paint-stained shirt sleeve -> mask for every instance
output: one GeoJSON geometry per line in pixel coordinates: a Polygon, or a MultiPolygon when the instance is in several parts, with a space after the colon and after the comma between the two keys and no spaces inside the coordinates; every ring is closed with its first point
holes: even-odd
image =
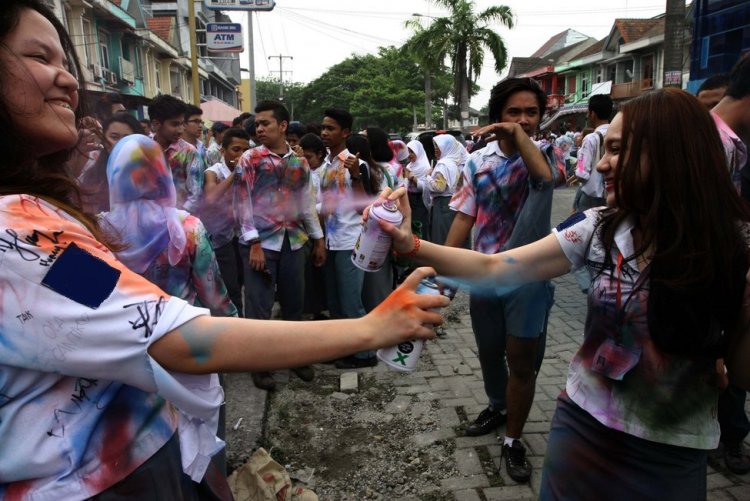
{"type": "Polygon", "coordinates": [[[196,214],[200,206],[203,191],[204,177],[206,166],[202,156],[196,150],[191,152],[188,157],[188,161],[186,187],[188,193],[188,197],[185,205],[185,209],[192,214],[196,214]]]}
{"type": "Polygon", "coordinates": [[[577,159],[575,175],[580,179],[587,180],[590,178],[593,167],[594,161],[596,159],[598,146],[597,136],[594,132],[586,136],[583,140],[583,142],[577,153],[577,159]]]}
{"type": "Polygon", "coordinates": [[[553,228],[553,232],[561,246],[564,253],[571,264],[573,270],[580,268],[585,265],[585,256],[599,216],[599,209],[592,209],[574,214],[564,221],[553,228]]]}
{"type": "Polygon", "coordinates": [[[206,231],[201,221],[191,216],[186,230],[194,242],[195,254],[192,261],[191,280],[195,288],[199,305],[208,308],[214,316],[237,317],[237,309],[230,300],[223,280],[221,276],[216,258],[206,231]]]}
{"type": "Polygon", "coordinates": [[[319,188],[316,188],[312,174],[310,174],[308,182],[309,188],[304,196],[306,197],[302,205],[305,207],[303,217],[305,228],[310,238],[315,240],[323,238],[324,234],[320,224],[320,220],[318,216],[317,201],[317,195],[319,188]]]}
{"type": "MultiPolygon", "coordinates": [[[[164,336],[194,318],[208,314],[207,310],[191,306],[181,299],[169,296],[157,287],[119,262],[85,227],[58,208],[35,197],[13,195],[0,198],[0,289],[2,297],[0,323],[0,381],[8,381],[9,374],[13,373],[13,384],[3,387],[4,428],[15,404],[17,416],[33,404],[21,405],[24,395],[34,392],[45,406],[67,408],[71,392],[63,386],[79,377],[98,381],[98,389],[106,388],[109,382],[123,383],[149,393],[156,393],[179,408],[180,439],[197,444],[182,461],[187,474],[202,477],[209,457],[218,449],[206,441],[206,433],[215,433],[215,424],[223,394],[215,375],[192,376],[169,372],[150,356],[148,348],[164,336]],[[40,380],[60,379],[44,393],[39,386],[40,380]]],[[[100,412],[107,407],[96,408],[89,412],[100,412]]]]}
{"type": "Polygon", "coordinates": [[[462,183],[460,183],[460,187],[453,196],[450,203],[450,208],[457,211],[473,217],[477,217],[476,195],[474,181],[474,174],[476,171],[477,160],[481,160],[482,157],[476,154],[472,154],[463,167],[461,175],[463,176],[462,183]]]}
{"type": "Polygon", "coordinates": [[[259,237],[259,233],[254,221],[252,201],[251,193],[254,182],[255,164],[256,157],[254,154],[254,149],[248,149],[242,156],[238,162],[238,165],[243,173],[235,191],[235,201],[237,213],[237,217],[240,228],[240,242],[246,243],[259,237]]]}

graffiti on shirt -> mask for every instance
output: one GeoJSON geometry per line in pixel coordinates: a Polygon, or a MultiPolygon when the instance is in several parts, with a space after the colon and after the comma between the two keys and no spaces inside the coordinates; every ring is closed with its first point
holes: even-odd
{"type": "Polygon", "coordinates": [[[99,386],[99,379],[87,378],[77,378],[74,383],[73,390],[68,401],[69,405],[68,409],[55,408],[53,412],[54,422],[51,428],[47,430],[47,435],[51,437],[62,438],[65,434],[65,422],[68,416],[72,416],[78,414],[83,411],[86,406],[93,405],[99,410],[105,408],[98,404],[101,398],[113,383],[111,382],[104,386],[99,386]]]}
{"type": "Polygon", "coordinates": [[[29,262],[39,261],[42,266],[50,266],[64,248],[60,244],[60,236],[65,232],[61,231],[45,232],[33,229],[32,233],[26,236],[22,239],[14,229],[5,229],[6,236],[0,237],[0,251],[4,252],[11,251],[15,251],[22,260],[29,262]],[[54,245],[52,251],[45,259],[41,259],[41,255],[34,250],[22,245],[23,243],[40,249],[40,240],[46,240],[54,245]]]}
{"type": "Polygon", "coordinates": [[[147,338],[151,336],[164,308],[165,303],[165,299],[162,295],[158,300],[147,300],[135,303],[128,304],[123,306],[124,309],[135,308],[138,315],[136,319],[128,321],[133,330],[143,329],[144,335],[147,338]]]}
{"type": "Polygon", "coordinates": [[[0,237],[0,251],[4,252],[15,251],[22,260],[29,262],[39,261],[40,255],[36,252],[23,246],[19,245],[19,240],[20,238],[14,229],[6,229],[5,232],[8,235],[0,237]]]}
{"type": "Polygon", "coordinates": [[[91,319],[88,314],[83,313],[80,317],[74,320],[74,324],[69,323],[54,315],[51,319],[45,321],[42,327],[43,334],[49,339],[56,342],[49,349],[54,359],[61,362],[65,361],[68,354],[76,350],[82,339],[85,325],[89,323],[91,319]]]}
{"type": "Polygon", "coordinates": [[[33,319],[34,318],[32,314],[31,314],[29,310],[27,310],[15,316],[23,325],[26,321],[33,319]]]}

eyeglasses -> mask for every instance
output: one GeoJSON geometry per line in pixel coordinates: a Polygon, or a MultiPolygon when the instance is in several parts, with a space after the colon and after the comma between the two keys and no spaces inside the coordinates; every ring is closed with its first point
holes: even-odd
{"type": "Polygon", "coordinates": [[[204,121],[200,119],[192,119],[185,122],[189,123],[193,123],[201,125],[204,125],[204,121]]]}

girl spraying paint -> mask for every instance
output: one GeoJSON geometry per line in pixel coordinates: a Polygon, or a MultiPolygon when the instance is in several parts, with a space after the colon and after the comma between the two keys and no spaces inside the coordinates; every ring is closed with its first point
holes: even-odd
{"type": "MultiPolygon", "coordinates": [[[[714,361],[726,356],[730,380],[743,387],[750,388],[750,304],[746,287],[750,217],[731,183],[719,137],[710,116],[697,99],[678,89],[661,89],[626,102],[612,122],[605,138],[605,153],[597,167],[605,179],[608,207],[592,209],[572,216],[548,236],[531,244],[492,256],[421,242],[411,235],[408,197],[401,189],[388,196],[401,204],[405,218],[400,230],[391,226],[394,250],[412,255],[418,262],[431,264],[442,274],[480,280],[487,276],[502,286],[551,279],[586,265],[594,278],[589,291],[589,307],[583,343],[571,363],[565,391],[559,397],[547,445],[540,495],[542,500],[628,499],[706,499],[706,452],[716,447],[720,433],[715,417],[719,385],[714,361]]],[[[501,137],[509,133],[508,124],[499,123],[477,131],[501,137]]]]}
{"type": "Polygon", "coordinates": [[[218,409],[224,397],[211,373],[233,371],[259,371],[299,366],[398,343],[408,339],[433,337],[432,331],[422,325],[442,322],[439,314],[426,310],[447,305],[447,298],[416,295],[415,286],[430,270],[422,270],[369,315],[360,319],[308,323],[215,318],[158,288],[116,260],[111,249],[125,249],[128,242],[114,244],[80,208],[75,180],[65,171],[64,162],[78,142],[80,68],[71,41],[60,22],[41,0],[20,0],[0,3],[0,145],[4,153],[0,163],[0,287],[3,299],[0,320],[0,444],[9,454],[0,454],[0,497],[11,499],[110,499],[126,497],[137,499],[195,499],[207,496],[230,498],[225,480],[208,467],[211,456],[223,447],[215,437],[218,409]]]}

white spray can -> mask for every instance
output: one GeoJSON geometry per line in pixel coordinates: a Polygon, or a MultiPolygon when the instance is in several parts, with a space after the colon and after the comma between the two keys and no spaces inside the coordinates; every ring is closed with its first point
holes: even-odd
{"type": "Polygon", "coordinates": [[[389,254],[392,240],[391,236],[380,228],[378,221],[383,220],[397,226],[401,224],[403,217],[394,201],[386,200],[382,204],[371,207],[368,218],[362,225],[361,231],[352,253],[352,262],[359,268],[368,272],[374,272],[380,270],[389,254]]]}

